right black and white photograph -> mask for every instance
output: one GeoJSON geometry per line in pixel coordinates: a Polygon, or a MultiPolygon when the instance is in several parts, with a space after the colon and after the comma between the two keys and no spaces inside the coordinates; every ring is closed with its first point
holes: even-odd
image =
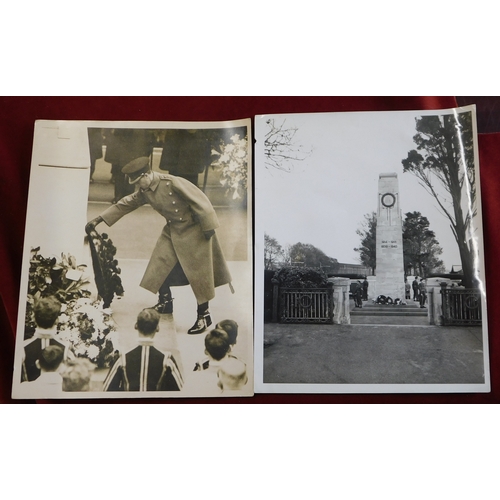
{"type": "Polygon", "coordinates": [[[302,393],[490,392],[490,388],[480,181],[475,106],[443,110],[262,115],[255,118],[255,392],[302,393]]]}

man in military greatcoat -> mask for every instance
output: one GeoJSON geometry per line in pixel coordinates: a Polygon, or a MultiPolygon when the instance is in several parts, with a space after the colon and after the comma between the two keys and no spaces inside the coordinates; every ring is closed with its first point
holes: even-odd
{"type": "Polygon", "coordinates": [[[167,220],[154,249],[140,286],[159,295],[159,300],[154,308],[161,314],[173,313],[173,300],[170,287],[190,284],[198,304],[196,323],[188,330],[188,334],[197,334],[206,330],[212,323],[209,311],[209,301],[215,297],[215,288],[228,283],[231,288],[231,277],[215,231],[219,224],[215,211],[210,201],[200,189],[184,178],[152,171],[148,157],[140,157],[127,164],[121,171],[128,176],[130,183],[138,185],[138,190],[120,200],[86,225],[86,232],[90,233],[103,220],[109,227],[125,215],[145,204],[149,204],[167,220]]]}

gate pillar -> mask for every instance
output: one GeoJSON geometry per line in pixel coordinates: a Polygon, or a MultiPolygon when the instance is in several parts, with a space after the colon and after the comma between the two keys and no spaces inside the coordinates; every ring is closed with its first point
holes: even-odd
{"type": "Polygon", "coordinates": [[[333,321],[334,324],[351,324],[349,301],[349,284],[350,280],[347,278],[329,278],[329,282],[333,283],[334,316],[333,321]]]}

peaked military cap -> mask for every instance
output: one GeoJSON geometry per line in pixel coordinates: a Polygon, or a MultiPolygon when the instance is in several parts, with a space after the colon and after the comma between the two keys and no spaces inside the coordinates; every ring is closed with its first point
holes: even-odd
{"type": "Polygon", "coordinates": [[[128,175],[132,178],[136,178],[142,174],[148,171],[150,167],[149,164],[149,157],[140,157],[133,160],[123,167],[121,172],[128,175]]]}

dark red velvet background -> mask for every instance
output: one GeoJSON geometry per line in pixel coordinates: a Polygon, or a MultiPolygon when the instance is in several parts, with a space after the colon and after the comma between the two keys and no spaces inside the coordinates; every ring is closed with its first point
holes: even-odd
{"type": "MultiPolygon", "coordinates": [[[[20,403],[10,398],[22,252],[34,121],[40,119],[84,120],[159,120],[206,121],[227,120],[252,117],[257,114],[300,112],[372,111],[451,108],[457,106],[457,98],[453,97],[0,97],[0,157],[2,176],[0,191],[2,202],[0,257],[1,266],[0,279],[0,319],[1,323],[0,344],[0,402],[5,403],[20,403]]],[[[483,213],[485,229],[489,338],[492,392],[488,394],[359,395],[311,395],[259,394],[252,398],[201,399],[79,400],[70,401],[74,403],[198,403],[203,402],[260,404],[266,403],[500,403],[500,373],[495,362],[500,352],[499,333],[500,308],[494,307],[500,295],[496,288],[500,280],[500,273],[494,260],[500,249],[500,233],[496,231],[500,210],[500,178],[496,171],[500,156],[500,133],[479,135],[483,213]]]]}

